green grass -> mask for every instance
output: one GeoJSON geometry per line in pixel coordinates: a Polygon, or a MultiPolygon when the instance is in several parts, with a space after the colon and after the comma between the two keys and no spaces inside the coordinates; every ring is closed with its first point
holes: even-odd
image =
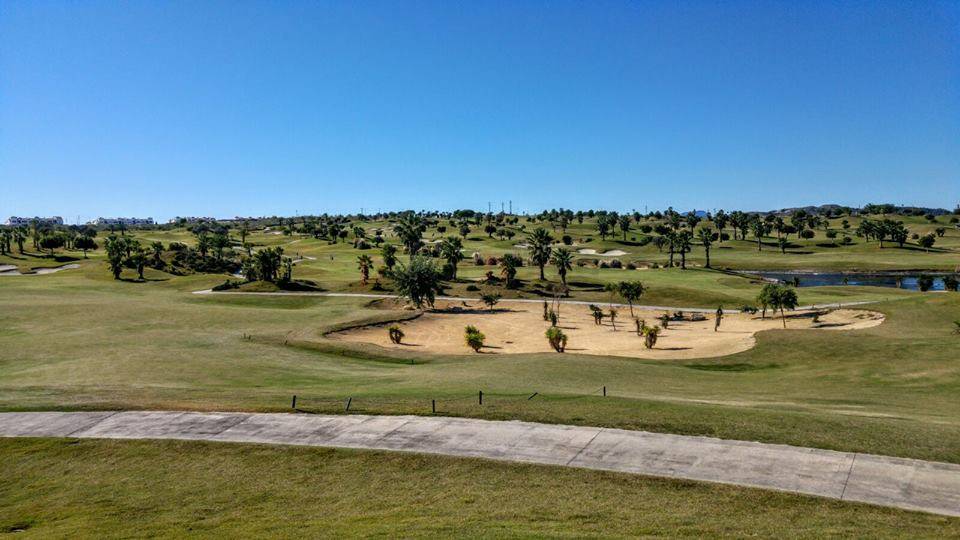
{"type": "Polygon", "coordinates": [[[876,305],[890,317],[880,327],[852,332],[771,331],[761,334],[756,348],[724,358],[692,361],[659,361],[555,354],[488,356],[419,356],[412,365],[403,359],[319,351],[311,346],[324,329],[362,319],[394,316],[359,299],[338,298],[199,296],[188,292],[218,282],[217,276],[188,276],[144,283],[116,282],[97,264],[50,276],[8,278],[0,284],[0,336],[6,353],[0,359],[0,410],[127,408],[284,411],[295,393],[304,408],[339,413],[346,398],[353,396],[353,411],[428,414],[430,399],[437,399],[442,414],[609,426],[782,443],[960,462],[960,347],[960,338],[950,332],[960,308],[960,295],[904,293],[902,299],[876,305]],[[483,408],[471,399],[479,389],[488,393],[483,408]],[[602,398],[597,390],[608,385],[610,397],[602,398]]]}
{"type": "Polygon", "coordinates": [[[0,439],[0,460],[4,464],[0,482],[0,533],[18,531],[22,538],[81,537],[339,537],[350,536],[411,537],[629,537],[648,536],[820,538],[826,536],[877,538],[960,536],[960,519],[760,490],[584,470],[410,454],[171,441],[122,441],[54,439],[0,439]]]}

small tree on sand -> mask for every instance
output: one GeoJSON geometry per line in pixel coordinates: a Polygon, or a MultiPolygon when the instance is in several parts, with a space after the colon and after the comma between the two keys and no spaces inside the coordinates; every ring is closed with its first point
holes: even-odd
{"type": "Polygon", "coordinates": [[[652,349],[655,345],[657,341],[659,334],[661,330],[657,325],[652,327],[645,327],[643,330],[644,344],[647,349],[652,349]]]}
{"type": "Polygon", "coordinates": [[[553,326],[547,330],[545,334],[551,347],[557,352],[562,353],[564,352],[568,338],[564,332],[559,328],[553,326]]]}
{"type": "Polygon", "coordinates": [[[617,310],[613,308],[612,307],[609,311],[608,317],[610,318],[612,326],[613,326],[613,330],[616,331],[616,325],[615,323],[617,315],[617,310]]]}
{"type": "Polygon", "coordinates": [[[465,327],[465,343],[475,352],[479,353],[484,344],[485,336],[475,327],[471,325],[465,327]]]}
{"type": "Polygon", "coordinates": [[[405,335],[398,325],[391,325],[388,330],[388,334],[391,341],[395,344],[401,344],[402,340],[405,335]]]}

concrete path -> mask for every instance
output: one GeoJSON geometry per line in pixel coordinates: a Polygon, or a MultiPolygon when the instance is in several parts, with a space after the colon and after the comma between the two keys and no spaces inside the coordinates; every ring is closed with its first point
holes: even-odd
{"type": "Polygon", "coordinates": [[[0,413],[0,437],[64,437],[130,439],[178,439],[317,446],[404,451],[576,467],[758,487],[954,516],[960,516],[960,465],[780,445],[600,428],[441,417],[173,412],[148,411],[140,412],[46,412],[0,413]]]}
{"type": "MultiPolygon", "coordinates": [[[[192,291],[192,294],[203,295],[221,294],[226,295],[294,296],[345,297],[377,299],[394,299],[401,298],[397,295],[361,293],[317,292],[301,291],[279,292],[223,291],[214,291],[210,289],[192,291]]],[[[701,313],[714,313],[717,308],[699,308],[634,304],[633,309],[694,312],[701,313]]],[[[859,301],[843,303],[831,303],[797,307],[796,310],[824,309],[859,306],[876,303],[879,301],[859,301]]],[[[610,306],[618,308],[629,308],[628,304],[593,301],[561,300],[561,304],[574,305],[587,305],[594,304],[601,307],[610,306]]],[[[542,304],[546,299],[501,299],[499,303],[525,303],[542,304]]],[[[443,296],[437,296],[436,300],[451,301],[480,301],[480,298],[443,296]]],[[[739,310],[723,308],[726,313],[739,313],[739,310]]]]}

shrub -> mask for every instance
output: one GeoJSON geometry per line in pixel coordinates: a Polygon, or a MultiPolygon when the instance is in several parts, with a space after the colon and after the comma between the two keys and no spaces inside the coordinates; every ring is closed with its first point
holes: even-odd
{"type": "Polygon", "coordinates": [[[473,260],[474,258],[474,264],[477,266],[484,266],[485,262],[483,256],[479,253],[474,253],[473,260]]]}
{"type": "Polygon", "coordinates": [[[239,287],[241,283],[238,281],[233,281],[228,279],[224,283],[217,285],[212,288],[213,291],[222,291],[226,290],[235,289],[239,287]]]}
{"type": "Polygon", "coordinates": [[[490,311],[496,305],[499,301],[502,295],[493,293],[489,293],[481,296],[482,301],[490,311]]]}
{"type": "Polygon", "coordinates": [[[801,237],[805,239],[811,239],[815,237],[815,233],[816,232],[811,229],[804,229],[800,234],[801,237]]]}
{"type": "Polygon", "coordinates": [[[729,233],[725,233],[725,232],[720,234],[720,237],[722,241],[728,241],[730,240],[730,236],[729,233]]]}
{"type": "Polygon", "coordinates": [[[466,287],[466,291],[473,292],[480,291],[480,287],[476,286],[478,285],[471,284],[466,287]]]}
{"type": "Polygon", "coordinates": [[[465,342],[473,351],[478,353],[484,344],[485,336],[475,327],[469,324],[465,329],[465,342]]]}
{"type": "Polygon", "coordinates": [[[637,269],[637,265],[635,263],[631,262],[629,263],[627,263],[626,268],[629,270],[635,270],[637,269]]]}
{"type": "Polygon", "coordinates": [[[841,242],[845,245],[849,245],[852,244],[853,241],[851,237],[849,236],[845,236],[841,242]]]}
{"type": "Polygon", "coordinates": [[[388,330],[389,339],[395,344],[401,344],[402,340],[405,335],[398,325],[391,325],[388,330]]]}
{"type": "Polygon", "coordinates": [[[495,257],[489,257],[486,262],[487,265],[492,266],[496,266],[499,264],[499,260],[495,257]]]}
{"type": "Polygon", "coordinates": [[[622,262],[618,259],[613,259],[610,263],[610,267],[612,268],[619,269],[623,267],[622,262]]]}
{"type": "Polygon", "coordinates": [[[929,291],[933,286],[934,279],[927,275],[920,275],[917,280],[918,287],[920,291],[925,292],[929,291]]]}
{"type": "Polygon", "coordinates": [[[758,312],[758,308],[749,305],[745,305],[741,307],[739,309],[742,313],[755,314],[758,312]]]}
{"type": "Polygon", "coordinates": [[[575,264],[579,267],[586,267],[589,263],[589,261],[585,259],[576,259],[575,264]]]}
{"type": "Polygon", "coordinates": [[[572,237],[569,235],[563,235],[562,238],[562,242],[563,244],[568,246],[572,245],[572,241],[573,241],[572,237]]]}
{"type": "Polygon", "coordinates": [[[952,275],[948,275],[943,278],[944,284],[946,290],[951,291],[958,292],[958,284],[959,284],[957,276],[952,275]]]}
{"type": "Polygon", "coordinates": [[[547,330],[545,334],[551,347],[557,352],[562,353],[564,352],[568,339],[564,332],[559,328],[553,326],[547,330]]]}
{"type": "Polygon", "coordinates": [[[360,240],[357,244],[357,249],[362,250],[367,250],[371,248],[371,245],[365,240],[360,240]]]}
{"type": "Polygon", "coordinates": [[[602,261],[601,263],[600,261],[599,268],[605,269],[610,267],[606,261],[602,261]]]}
{"type": "Polygon", "coordinates": [[[652,327],[645,327],[642,331],[644,339],[644,346],[648,349],[652,349],[656,344],[659,334],[661,330],[657,325],[652,327]]]}

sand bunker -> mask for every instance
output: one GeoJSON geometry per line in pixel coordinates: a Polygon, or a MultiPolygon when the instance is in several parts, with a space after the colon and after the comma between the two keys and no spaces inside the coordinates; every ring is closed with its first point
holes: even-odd
{"type": "Polygon", "coordinates": [[[10,265],[6,265],[0,266],[0,276],[10,276],[33,275],[41,275],[52,274],[64,270],[80,268],[80,264],[68,264],[59,267],[45,268],[39,268],[31,272],[21,273],[16,266],[10,265]]]}
{"type": "Polygon", "coordinates": [[[582,255],[612,256],[621,256],[629,254],[625,251],[619,250],[613,250],[607,251],[603,253],[599,253],[593,249],[586,248],[584,249],[579,249],[578,253],[582,255]]]}
{"type": "MultiPolygon", "coordinates": [[[[725,356],[752,348],[755,343],[755,334],[760,331],[782,329],[780,317],[761,319],[759,315],[731,314],[724,316],[719,331],[714,332],[714,317],[711,313],[704,321],[671,321],[653,349],[645,349],[642,338],[635,333],[635,326],[628,309],[619,309],[616,331],[607,319],[599,326],[595,324],[587,306],[565,304],[561,309],[561,321],[559,325],[569,337],[567,352],[573,353],[657,359],[687,359],[725,356]]],[[[384,347],[428,354],[473,354],[464,343],[463,333],[465,325],[474,325],[487,336],[483,353],[504,354],[553,352],[543,335],[550,323],[543,321],[541,308],[536,305],[502,302],[492,313],[478,303],[446,302],[436,306],[446,311],[429,312],[414,320],[398,323],[405,335],[402,346],[391,343],[385,326],[375,326],[329,334],[329,338],[341,341],[371,343],[384,347]]],[[[820,316],[815,324],[812,310],[787,313],[787,329],[853,330],[875,326],[883,322],[883,314],[864,310],[840,309],[820,316]]],[[[660,324],[656,318],[665,312],[634,308],[636,316],[646,320],[648,325],[660,324]]]]}

